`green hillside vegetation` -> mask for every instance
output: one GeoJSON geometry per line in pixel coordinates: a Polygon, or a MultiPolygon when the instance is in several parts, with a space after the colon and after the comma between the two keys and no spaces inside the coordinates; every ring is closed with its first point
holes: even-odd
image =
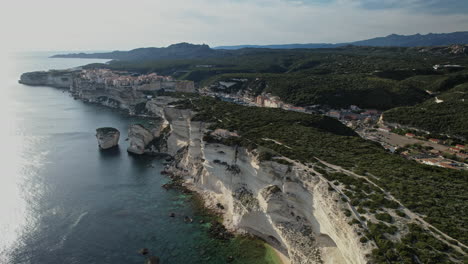
{"type": "Polygon", "coordinates": [[[424,90],[443,90],[451,86],[451,81],[445,81],[451,70],[433,70],[433,65],[450,63],[468,66],[468,58],[465,54],[457,55],[439,51],[435,52],[430,49],[396,47],[395,48],[359,47],[350,46],[331,49],[301,49],[285,50],[263,49],[244,49],[226,52],[214,57],[187,59],[171,59],[128,61],[113,61],[109,65],[95,64],[87,67],[105,67],[118,70],[127,70],[142,73],[156,72],[162,75],[170,75],[179,79],[192,80],[200,87],[208,86],[216,81],[234,78],[247,78],[246,82],[236,88],[255,94],[268,92],[281,97],[284,101],[298,105],[327,104],[331,106],[347,106],[354,104],[364,108],[388,109],[399,106],[406,106],[421,103],[431,97],[424,90]],[[426,87],[437,82],[443,82],[438,89],[426,87]]]}
{"type": "MultiPolygon", "coordinates": [[[[444,232],[464,243],[468,243],[468,234],[466,229],[468,205],[466,201],[468,197],[468,172],[457,171],[422,165],[387,152],[377,144],[362,139],[350,129],[333,119],[324,116],[304,114],[276,109],[246,107],[214,100],[210,98],[185,100],[178,103],[179,108],[191,108],[199,113],[192,120],[212,122],[212,128],[223,128],[237,131],[241,137],[229,139],[222,143],[233,145],[241,145],[250,149],[261,148],[304,163],[317,163],[316,157],[328,162],[354,171],[368,177],[393,195],[412,211],[424,215],[424,219],[444,232]],[[282,143],[284,145],[277,144],[272,141],[264,141],[265,137],[282,143]]],[[[358,180],[344,174],[332,174],[322,171],[328,179],[345,185],[351,190],[347,193],[351,203],[361,211],[377,214],[381,221],[376,222],[368,221],[369,230],[361,240],[365,244],[368,238],[374,240],[379,247],[372,255],[376,263],[415,263],[414,254],[423,263],[452,263],[451,258],[461,261],[463,256],[435,238],[419,226],[409,227],[410,233],[402,238],[401,242],[395,242],[388,239],[388,235],[394,233],[393,218],[384,213],[383,208],[394,210],[396,214],[402,215],[395,203],[385,198],[384,194],[378,189],[362,180],[358,180]]],[[[207,135],[205,141],[213,140],[207,135]]],[[[266,159],[272,155],[261,155],[266,159]]]]}
{"type": "Polygon", "coordinates": [[[270,93],[279,97],[285,102],[300,106],[306,106],[318,104],[334,107],[346,107],[356,105],[362,108],[373,108],[383,110],[394,109],[385,113],[386,120],[430,131],[435,134],[440,133],[467,139],[467,119],[466,102],[448,98],[443,104],[435,104],[434,97],[444,98],[453,94],[455,98],[467,90],[461,85],[468,82],[468,70],[464,68],[441,68],[434,71],[433,66],[437,64],[453,64],[468,67],[468,56],[464,54],[455,55],[448,52],[446,48],[404,48],[350,47],[331,49],[301,49],[285,50],[263,49],[246,49],[224,52],[220,56],[186,59],[172,59],[125,61],[113,61],[109,64],[94,64],[87,67],[105,67],[117,70],[125,70],[141,73],[157,72],[162,75],[170,75],[178,79],[194,81],[198,87],[208,87],[221,81],[231,81],[235,79],[237,84],[221,91],[233,93],[241,92],[254,96],[264,93],[270,93]],[[451,90],[461,86],[460,90],[451,90]]]}
{"type": "Polygon", "coordinates": [[[236,78],[246,78],[252,80],[240,87],[248,89],[252,95],[258,95],[264,92],[279,96],[285,102],[300,106],[305,106],[317,104],[327,105],[335,107],[347,107],[352,104],[357,105],[362,108],[367,108],[388,109],[393,107],[410,105],[424,100],[430,97],[428,94],[418,87],[412,84],[408,84],[394,80],[381,78],[368,74],[340,74],[312,75],[305,73],[292,73],[288,74],[233,74],[217,76],[216,80],[220,80],[236,78]]]}
{"type": "Polygon", "coordinates": [[[443,101],[442,103],[436,103],[435,98],[430,99],[420,104],[414,106],[394,108],[384,113],[384,120],[393,123],[397,123],[425,130],[435,134],[446,134],[454,136],[464,140],[468,139],[468,81],[465,83],[457,86],[437,96],[437,98],[443,101]]]}

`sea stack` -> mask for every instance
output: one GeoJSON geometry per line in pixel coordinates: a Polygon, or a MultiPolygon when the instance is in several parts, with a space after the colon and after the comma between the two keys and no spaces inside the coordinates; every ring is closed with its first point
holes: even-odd
{"type": "Polygon", "coordinates": [[[104,128],[100,128],[96,129],[96,137],[98,141],[99,148],[104,150],[112,148],[118,145],[119,140],[120,136],[120,132],[116,128],[108,127],[102,127],[104,128]]]}
{"type": "Polygon", "coordinates": [[[127,151],[131,153],[140,155],[144,154],[147,146],[155,137],[154,137],[153,133],[142,125],[138,124],[134,124],[136,125],[131,125],[128,132],[129,144],[127,151]]]}

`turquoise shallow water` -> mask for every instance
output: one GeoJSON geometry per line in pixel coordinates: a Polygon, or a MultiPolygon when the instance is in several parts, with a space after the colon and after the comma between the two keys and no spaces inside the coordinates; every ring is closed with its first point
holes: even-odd
{"type": "Polygon", "coordinates": [[[125,138],[128,125],[143,121],[106,108],[77,101],[61,90],[47,87],[30,87],[18,84],[17,79],[22,72],[54,68],[66,68],[96,61],[73,59],[48,59],[46,53],[6,56],[2,64],[2,98],[0,102],[3,127],[0,135],[2,150],[0,173],[0,263],[143,263],[144,258],[137,253],[140,248],[149,248],[150,252],[161,257],[162,263],[225,263],[228,256],[233,254],[236,263],[268,263],[265,248],[260,241],[241,238],[226,242],[211,239],[207,233],[207,225],[198,224],[199,219],[208,219],[195,205],[193,197],[181,194],[175,191],[166,191],[160,186],[168,180],[159,173],[163,167],[162,161],[154,158],[127,155],[125,138]],[[95,136],[95,128],[109,125],[118,128],[122,134],[119,148],[110,152],[99,152],[95,136]],[[186,215],[195,218],[194,224],[186,224],[182,218],[186,215]],[[170,212],[175,212],[177,217],[169,218],[170,212]]]}

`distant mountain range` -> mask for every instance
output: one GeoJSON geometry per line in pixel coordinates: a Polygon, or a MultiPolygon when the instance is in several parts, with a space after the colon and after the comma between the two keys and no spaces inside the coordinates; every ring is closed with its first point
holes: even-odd
{"type": "Polygon", "coordinates": [[[379,37],[366,40],[352,42],[332,44],[333,43],[320,43],[298,44],[261,45],[250,45],[222,46],[216,47],[213,49],[227,49],[229,50],[245,48],[259,48],[282,49],[295,49],[300,48],[304,49],[321,48],[333,48],[351,45],[358,46],[395,47],[413,47],[436,46],[442,46],[456,44],[468,44],[468,31],[463,32],[458,32],[434,34],[432,33],[424,35],[419,34],[411,35],[402,35],[392,34],[385,37],[379,37]]]}
{"type": "Polygon", "coordinates": [[[84,53],[62,54],[52,56],[52,58],[96,58],[100,59],[123,60],[123,61],[130,60],[148,60],[171,59],[186,58],[184,59],[205,58],[210,57],[215,55],[219,52],[213,49],[212,49],[207,45],[197,45],[186,43],[180,43],[171,45],[165,48],[157,48],[153,47],[147,48],[140,48],[128,51],[119,51],[96,53],[84,53]]]}
{"type": "Polygon", "coordinates": [[[186,43],[173,44],[165,48],[140,48],[128,51],[118,51],[98,53],[79,53],[54,55],[53,58],[92,58],[118,60],[151,60],[174,59],[187,59],[206,58],[240,54],[248,51],[234,51],[241,49],[249,49],[251,53],[253,49],[306,49],[329,48],[336,48],[350,45],[357,46],[390,47],[414,47],[443,46],[455,44],[468,44],[468,31],[466,32],[460,32],[422,35],[418,34],[408,36],[393,34],[388,36],[353,42],[332,44],[327,43],[294,44],[272,45],[251,45],[223,46],[211,48],[207,45],[197,45],[186,43]]]}

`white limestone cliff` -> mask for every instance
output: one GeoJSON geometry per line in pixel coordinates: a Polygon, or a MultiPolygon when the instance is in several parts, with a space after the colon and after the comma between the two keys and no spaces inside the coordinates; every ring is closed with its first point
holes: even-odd
{"type": "Polygon", "coordinates": [[[255,151],[250,152],[243,148],[204,142],[203,137],[207,129],[206,123],[190,121],[192,114],[188,109],[164,108],[161,113],[170,125],[171,132],[167,139],[167,152],[175,157],[175,162],[169,171],[184,178],[188,187],[202,194],[208,207],[216,208],[220,203],[224,209],[220,210],[224,216],[224,223],[231,231],[251,233],[263,239],[289,258],[292,264],[327,263],[346,263],[353,264],[367,263],[367,256],[375,246],[371,243],[361,244],[358,227],[347,223],[351,220],[343,212],[349,205],[341,200],[340,196],[319,173],[312,173],[299,164],[284,165],[274,161],[258,162],[255,151]]]}
{"type": "Polygon", "coordinates": [[[129,142],[129,146],[127,149],[128,152],[139,155],[144,154],[148,145],[154,138],[154,137],[153,133],[142,125],[138,124],[134,124],[129,127],[128,134],[129,142]]]}

